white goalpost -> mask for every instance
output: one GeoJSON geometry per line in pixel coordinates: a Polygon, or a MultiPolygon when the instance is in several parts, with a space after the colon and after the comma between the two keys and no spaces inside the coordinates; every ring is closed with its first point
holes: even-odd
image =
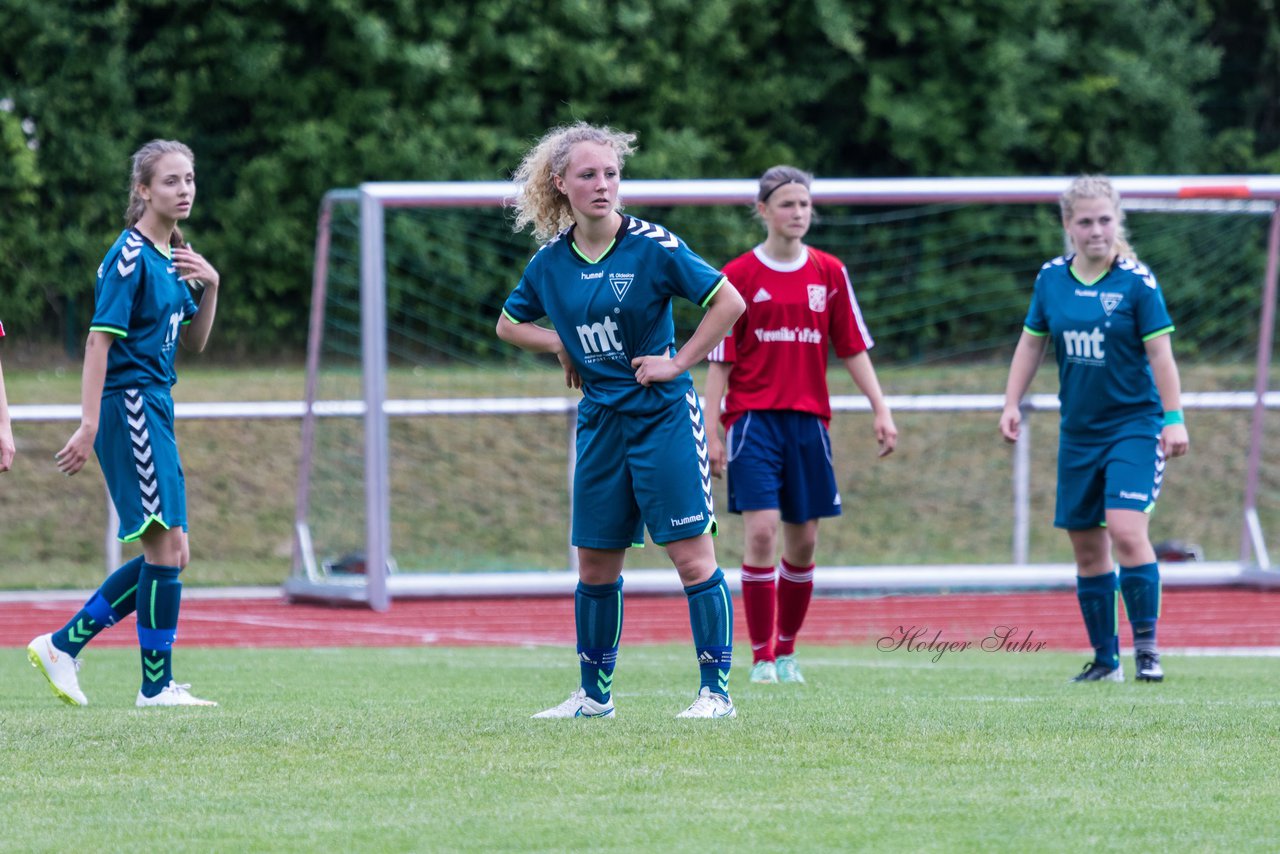
{"type": "MultiPolygon", "coordinates": [[[[283,587],[290,598],[360,603],[385,611],[394,598],[424,596],[544,595],[570,592],[577,580],[573,551],[566,543],[563,568],[549,571],[400,571],[392,538],[392,475],[390,419],[452,419],[452,429],[466,430],[458,416],[550,416],[563,418],[565,474],[572,480],[575,398],[507,395],[436,398],[393,395],[388,384],[388,211],[404,208],[497,209],[512,197],[514,186],[505,182],[377,182],[327,194],[321,208],[317,234],[292,570],[283,587]],[[359,397],[322,399],[319,379],[327,318],[332,213],[337,204],[359,209],[359,302],[344,309],[359,319],[348,323],[358,342],[359,397]],[[314,479],[324,464],[316,452],[317,426],[333,418],[353,426],[341,463],[361,482],[358,507],[341,508],[346,521],[363,517],[358,549],[342,556],[315,542],[314,479]]],[[[1280,176],[1129,176],[1111,178],[1129,211],[1169,208],[1228,211],[1267,218],[1265,271],[1256,286],[1257,336],[1252,391],[1184,393],[1186,409],[1250,412],[1243,494],[1233,501],[1242,509],[1239,549],[1236,559],[1167,564],[1161,568],[1167,585],[1275,584],[1258,506],[1267,410],[1280,409],[1280,393],[1269,392],[1280,247],[1280,176]]],[[[1075,575],[1072,565],[1035,563],[1029,560],[1032,429],[1026,429],[1012,456],[1008,494],[997,498],[1009,508],[1012,531],[1008,563],[933,563],[826,566],[815,577],[819,591],[970,589],[1068,585],[1075,575]]],[[[811,188],[815,205],[893,208],[929,205],[1054,205],[1070,179],[1044,178],[817,179],[811,188]]],[[[626,181],[622,191],[628,206],[749,206],[755,199],[756,180],[626,181]]],[[[890,394],[894,413],[948,414],[986,412],[994,419],[1004,401],[994,394],[890,394]]],[[[632,592],[678,592],[680,583],[671,569],[626,569],[627,587],[632,592]]],[[[836,415],[869,411],[864,398],[839,395],[832,399],[836,415]]],[[[1034,393],[1024,404],[1029,413],[1057,411],[1056,395],[1034,393]]],[[[1200,453],[1213,452],[1211,439],[1200,453]]]]}

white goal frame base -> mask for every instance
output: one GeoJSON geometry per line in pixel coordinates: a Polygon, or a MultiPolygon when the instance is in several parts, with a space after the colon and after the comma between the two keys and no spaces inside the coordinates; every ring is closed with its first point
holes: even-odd
{"type": "MultiPolygon", "coordinates": [[[[986,592],[1016,590],[1075,589],[1076,565],[1059,563],[1029,565],[984,565],[962,564],[819,567],[814,574],[815,595],[986,592]]],[[[572,596],[579,580],[576,572],[566,570],[549,572],[521,571],[490,573],[393,573],[384,578],[391,599],[572,596]]],[[[1280,588],[1280,572],[1259,569],[1231,561],[1161,562],[1161,583],[1166,587],[1249,586],[1270,589],[1280,588]]],[[[297,575],[286,580],[283,591],[291,600],[368,605],[368,586],[363,575],[331,576],[320,582],[297,575]]],[[[675,569],[624,569],[625,591],[633,595],[677,595],[683,590],[675,569]]],[[[726,568],[723,572],[731,591],[741,591],[740,571],[726,568]]]]}

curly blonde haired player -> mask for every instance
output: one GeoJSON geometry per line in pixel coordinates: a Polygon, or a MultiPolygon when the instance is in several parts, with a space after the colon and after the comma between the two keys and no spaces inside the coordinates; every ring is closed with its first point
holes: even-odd
{"type": "Polygon", "coordinates": [[[635,135],[581,122],[551,130],[528,152],[517,172],[516,230],[531,225],[542,244],[505,303],[497,327],[498,337],[525,350],[555,354],[564,371],[567,386],[582,389],[577,425],[577,457],[573,487],[572,541],[580,559],[574,612],[581,683],[565,702],[537,714],[538,718],[612,717],[615,710],[611,690],[622,625],[622,570],[627,547],[643,544],[644,528],[668,552],[686,592],[701,686],[696,699],[679,717],[718,718],[737,715],[727,690],[732,654],[733,603],[715,556],[712,536],[716,529],[706,457],[706,434],[699,399],[688,371],[720,340],[743,310],[743,301],[729,281],[664,227],[620,213],[619,188],[623,161],[633,150],[635,135]],[[689,340],[677,350],[671,304],[673,297],[691,301],[707,310],[689,340]],[[555,331],[534,323],[544,317],[552,322],[555,331]]]}
{"type": "Polygon", "coordinates": [[[97,457],[120,520],[118,538],[124,542],[141,541],[143,554],[117,568],[62,629],[36,637],[28,646],[28,659],[48,680],[55,693],[68,704],[84,706],[88,701],[78,682],[79,654],[95,635],[136,610],[143,680],[135,702],[137,706],[215,706],[172,678],[172,649],[176,636],[181,589],[179,575],[189,560],[185,482],[174,431],[171,386],[177,381],[175,362],[178,343],[197,353],[206,347],[216,313],[220,280],[219,272],[187,243],[177,223],[188,218],[196,195],[194,155],[185,144],[171,140],[152,140],[133,154],[126,228],[111,247],[97,271],[95,309],[87,341],[82,377],[82,423],[55,457],[59,471],[69,476],[81,471],[92,451],[97,457]],[[197,306],[190,289],[202,286],[201,302],[197,306]]]}
{"type": "Polygon", "coordinates": [[[812,221],[811,174],[781,164],[766,171],[759,180],[756,211],[768,230],[764,242],[725,265],[724,272],[737,286],[749,306],[724,342],[710,353],[705,400],[712,412],[720,412],[727,438],[722,442],[714,427],[709,436],[712,469],[717,478],[727,471],[729,510],[743,515],[745,538],[741,585],[754,661],[749,680],[756,683],[804,682],[794,649],[812,594],[819,519],[841,515],[841,501],[833,466],[828,429],[831,413],[827,376],[828,355],[833,350],[872,407],[880,457],[893,453],[898,433],[869,356],[873,342],[862,317],[847,270],[837,258],[803,243],[812,221]],[[779,524],[783,532],[782,561],[775,567],[779,524]]]}
{"type": "Polygon", "coordinates": [[[1175,330],[1154,272],[1140,262],[1126,239],[1120,195],[1104,176],[1082,176],[1072,181],[1060,200],[1062,225],[1074,251],[1046,262],[1036,278],[1030,307],[1011,364],[999,428],[1006,441],[1016,442],[1021,428],[1021,404],[1052,337],[1058,366],[1061,413],[1055,526],[1068,531],[1077,567],[1077,595],[1094,656],[1072,682],[1123,681],[1118,634],[1118,596],[1123,599],[1133,632],[1137,680],[1157,683],[1165,678],[1155,643],[1161,591],[1158,564],[1148,533],[1149,519],[1161,489],[1166,459],[1186,454],[1190,445],[1181,405],[1180,379],[1169,336],[1175,330]],[[1119,563],[1118,579],[1112,563],[1112,550],[1119,563]]]}

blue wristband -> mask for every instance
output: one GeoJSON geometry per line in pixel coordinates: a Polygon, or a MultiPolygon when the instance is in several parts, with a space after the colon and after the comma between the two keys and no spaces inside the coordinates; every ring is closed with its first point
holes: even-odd
{"type": "Polygon", "coordinates": [[[1164,412],[1164,426],[1177,425],[1185,424],[1184,411],[1180,409],[1164,412]]]}

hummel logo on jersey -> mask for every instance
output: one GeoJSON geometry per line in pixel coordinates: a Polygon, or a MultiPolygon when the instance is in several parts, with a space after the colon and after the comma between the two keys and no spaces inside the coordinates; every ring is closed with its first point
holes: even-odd
{"type": "Polygon", "coordinates": [[[758,303],[772,300],[771,294],[762,287],[754,296],[752,302],[758,303]]]}
{"type": "Polygon", "coordinates": [[[1106,335],[1096,327],[1090,332],[1075,330],[1068,330],[1063,332],[1063,344],[1066,357],[1081,360],[1101,361],[1105,359],[1105,351],[1103,345],[1106,335]]]}
{"type": "Polygon", "coordinates": [[[633,217],[629,229],[634,234],[648,237],[657,241],[666,248],[673,249],[680,247],[679,239],[661,226],[638,219],[633,217]]]}
{"type": "Polygon", "coordinates": [[[136,258],[144,246],[144,241],[136,234],[131,233],[125,239],[125,243],[121,250],[122,259],[117,262],[117,271],[121,277],[126,277],[132,273],[136,267],[136,258]],[[126,265],[126,261],[131,262],[126,265]]]}
{"type": "Polygon", "coordinates": [[[601,354],[622,353],[623,345],[618,334],[620,326],[610,317],[606,317],[604,321],[593,324],[584,324],[576,327],[582,349],[589,359],[594,354],[601,354]]]}
{"type": "Polygon", "coordinates": [[[170,274],[174,273],[176,269],[176,267],[172,265],[170,265],[166,268],[166,272],[170,274]]]}
{"type": "Polygon", "coordinates": [[[634,273],[609,273],[609,283],[615,295],[619,302],[623,300],[634,279],[634,273]]]}
{"type": "Polygon", "coordinates": [[[1138,493],[1122,490],[1118,493],[1120,498],[1140,501],[1145,502],[1149,500],[1149,496],[1144,493],[1138,493]]]}
{"type": "Polygon", "coordinates": [[[1123,299],[1123,294],[1119,293],[1111,293],[1105,292],[1099,294],[1101,304],[1107,316],[1110,316],[1123,299]]]}
{"type": "Polygon", "coordinates": [[[599,270],[594,272],[589,272],[583,271],[581,274],[581,280],[590,280],[601,279],[604,275],[604,270],[599,270]]]}
{"type": "Polygon", "coordinates": [[[1155,278],[1148,267],[1144,264],[1130,259],[1122,259],[1117,265],[1119,268],[1130,271],[1141,278],[1146,286],[1153,290],[1157,288],[1157,283],[1155,278]]]}

